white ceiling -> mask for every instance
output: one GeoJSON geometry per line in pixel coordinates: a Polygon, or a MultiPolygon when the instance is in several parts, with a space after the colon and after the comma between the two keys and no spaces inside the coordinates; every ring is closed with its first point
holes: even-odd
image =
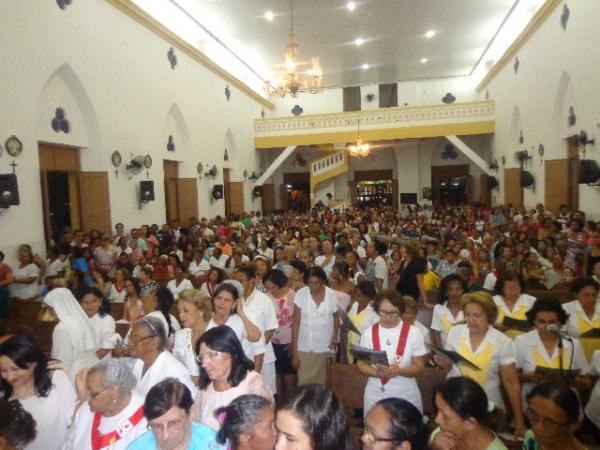
{"type": "MultiPolygon", "coordinates": [[[[318,56],[323,67],[325,83],[327,87],[469,75],[512,8],[519,0],[358,0],[354,11],[349,11],[344,0],[294,0],[296,39],[300,46],[300,58],[307,63],[302,69],[310,70],[310,57],[318,56]],[[434,38],[424,37],[428,30],[435,30],[434,38]],[[354,42],[358,38],[364,39],[364,45],[356,46],[354,42]],[[362,64],[368,64],[370,68],[363,71],[362,64]],[[428,58],[426,63],[421,62],[422,58],[428,58]]],[[[289,0],[169,0],[183,8],[265,79],[273,79],[281,70],[290,24],[289,0]],[[264,18],[265,11],[272,11],[276,17],[270,22],[264,18]]]]}

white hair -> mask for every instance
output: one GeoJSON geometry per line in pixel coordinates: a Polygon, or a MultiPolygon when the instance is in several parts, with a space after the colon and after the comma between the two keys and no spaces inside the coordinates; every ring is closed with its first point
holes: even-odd
{"type": "Polygon", "coordinates": [[[104,385],[106,388],[110,388],[114,386],[119,386],[119,390],[122,395],[130,394],[136,388],[137,381],[130,368],[125,364],[118,360],[109,358],[101,361],[90,368],[88,375],[95,373],[99,373],[103,375],[104,385]]]}

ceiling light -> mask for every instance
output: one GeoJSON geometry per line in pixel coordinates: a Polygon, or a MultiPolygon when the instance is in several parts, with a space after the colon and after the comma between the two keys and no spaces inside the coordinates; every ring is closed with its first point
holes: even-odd
{"type": "Polygon", "coordinates": [[[356,142],[352,145],[348,146],[348,149],[351,156],[356,157],[365,157],[369,155],[370,150],[370,146],[368,142],[364,142],[361,137],[360,128],[360,117],[358,117],[357,122],[357,138],[356,142]]]}
{"type": "Polygon", "coordinates": [[[428,58],[423,58],[419,61],[422,63],[426,63],[428,62],[428,58]]]}
{"type": "Polygon", "coordinates": [[[273,21],[274,17],[274,13],[271,11],[266,11],[264,15],[265,19],[270,22],[273,21]]]}
{"type": "Polygon", "coordinates": [[[356,3],[353,1],[351,1],[346,4],[346,5],[349,11],[354,11],[356,7],[356,3]]]}
{"type": "Polygon", "coordinates": [[[425,35],[426,38],[432,38],[436,35],[436,31],[434,30],[430,30],[426,32],[425,35]]]}
{"type": "Polygon", "coordinates": [[[355,41],[355,45],[358,46],[359,46],[363,45],[364,41],[365,40],[361,38],[357,38],[355,41]]]}
{"type": "Polygon", "coordinates": [[[294,23],[294,15],[293,0],[290,0],[291,23],[289,35],[290,41],[287,43],[284,63],[285,71],[282,75],[273,82],[267,81],[267,92],[275,91],[283,98],[288,92],[295,98],[299,92],[317,93],[321,91],[323,86],[323,81],[322,70],[318,58],[312,58],[312,68],[308,77],[303,77],[298,69],[301,64],[298,54],[298,49],[299,45],[295,42],[294,23]]]}
{"type": "Polygon", "coordinates": [[[370,68],[370,65],[368,64],[363,64],[362,67],[363,70],[366,70],[370,68]]]}

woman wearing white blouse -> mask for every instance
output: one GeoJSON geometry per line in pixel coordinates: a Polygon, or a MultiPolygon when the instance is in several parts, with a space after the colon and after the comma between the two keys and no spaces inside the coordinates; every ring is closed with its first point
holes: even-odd
{"type": "Polygon", "coordinates": [[[362,333],[359,346],[379,351],[386,351],[389,366],[377,365],[370,365],[363,361],[358,361],[357,366],[358,370],[369,378],[364,394],[364,410],[365,416],[377,401],[391,397],[402,398],[410,402],[422,412],[422,398],[415,378],[424,371],[425,365],[424,356],[428,353],[421,332],[415,327],[401,319],[405,306],[403,300],[396,291],[388,290],[383,290],[378,296],[374,306],[375,311],[379,314],[380,320],[362,333]]]}
{"type": "Polygon", "coordinates": [[[30,336],[19,335],[8,339],[0,345],[0,396],[6,399],[18,399],[26,411],[30,413],[36,422],[36,438],[25,447],[28,450],[59,450],[65,440],[74,410],[76,402],[76,394],[73,386],[66,373],[61,370],[49,371],[47,358],[37,346],[30,336]]]}
{"type": "Polygon", "coordinates": [[[185,276],[184,268],[182,263],[178,263],[174,270],[174,279],[168,282],[167,287],[171,292],[175,300],[177,300],[180,292],[186,289],[193,289],[193,286],[190,280],[188,280],[185,276]]]}
{"type": "Polygon", "coordinates": [[[110,351],[113,347],[111,341],[116,332],[116,326],[115,321],[109,313],[110,307],[110,303],[104,297],[99,289],[95,288],[87,288],[83,293],[80,303],[89,320],[95,335],[97,348],[96,355],[99,359],[103,359],[110,351]]]}
{"type": "Polygon", "coordinates": [[[184,328],[176,333],[174,343],[173,354],[181,363],[185,365],[192,377],[193,381],[197,384],[199,377],[199,369],[196,359],[195,349],[198,340],[206,330],[212,317],[212,305],[210,299],[204,296],[196,289],[188,289],[181,292],[177,306],[180,320],[184,328]]]}
{"type": "Polygon", "coordinates": [[[306,272],[305,279],[307,286],[297,292],[294,301],[295,307],[293,315],[292,336],[292,365],[298,370],[298,384],[325,383],[327,360],[332,357],[332,351],[336,349],[339,324],[337,308],[337,298],[335,292],[326,286],[327,276],[325,272],[321,267],[313,266],[306,272]]]}

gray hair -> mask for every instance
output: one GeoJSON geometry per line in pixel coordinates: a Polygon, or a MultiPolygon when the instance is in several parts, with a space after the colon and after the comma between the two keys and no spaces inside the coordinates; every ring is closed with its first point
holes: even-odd
{"type": "Polygon", "coordinates": [[[234,287],[238,292],[238,296],[240,300],[244,299],[244,289],[241,283],[238,281],[234,279],[227,279],[222,282],[222,284],[228,284],[234,287]]]}
{"type": "Polygon", "coordinates": [[[88,375],[95,373],[103,374],[104,384],[105,388],[110,388],[114,386],[119,386],[119,392],[123,395],[129,394],[136,388],[137,381],[130,368],[124,363],[116,359],[108,358],[99,362],[89,369],[88,375]]]}
{"type": "Polygon", "coordinates": [[[145,317],[135,322],[134,326],[142,326],[151,333],[151,336],[155,336],[159,337],[160,341],[161,349],[167,349],[169,344],[168,337],[166,333],[164,324],[160,318],[152,316],[145,316],[145,317]]]}

